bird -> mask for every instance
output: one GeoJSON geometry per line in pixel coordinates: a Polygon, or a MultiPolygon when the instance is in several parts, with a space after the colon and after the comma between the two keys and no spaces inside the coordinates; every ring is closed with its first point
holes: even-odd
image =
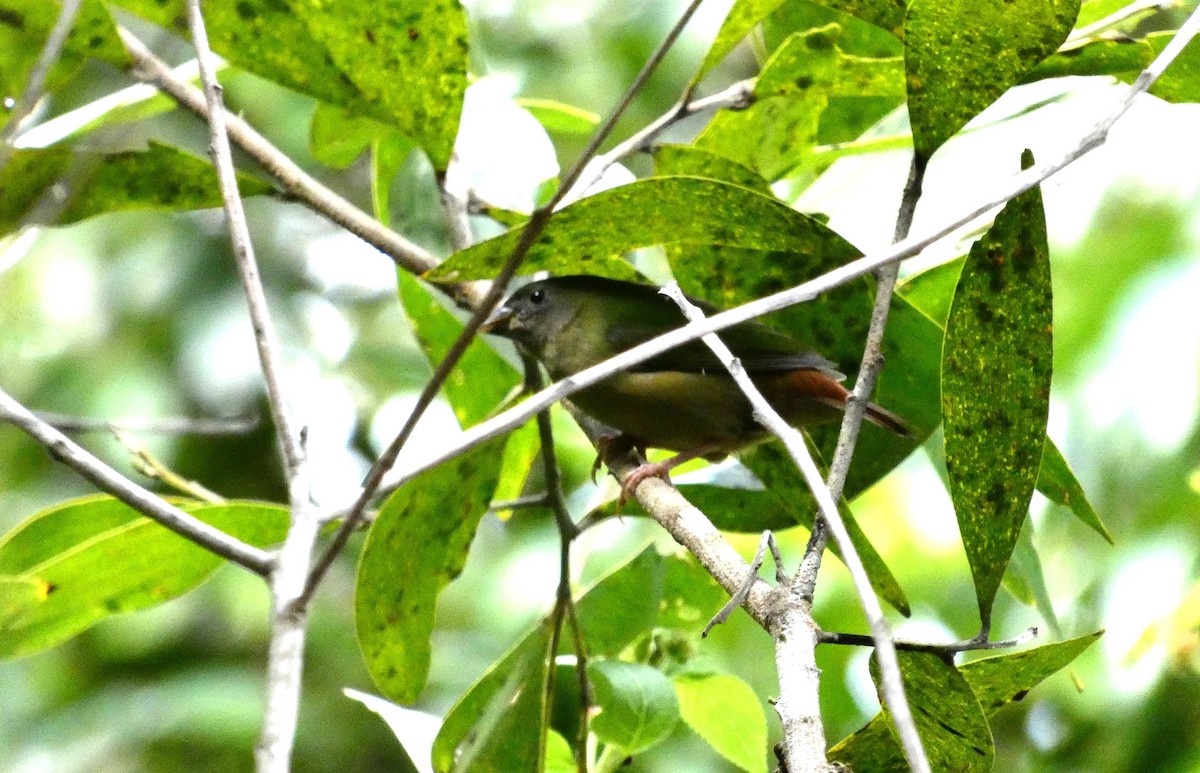
{"type": "MultiPolygon", "coordinates": [[[[668,480],[671,469],[698,456],[714,462],[769,438],[769,432],[755,420],[751,404],[710,348],[698,339],[659,354],[574,393],[570,399],[583,412],[617,432],[603,438],[596,470],[607,444],[626,443],[645,455],[647,447],[674,451],[676,455],[662,462],[643,463],[624,479],[621,496],[623,502],[648,476],[668,480]]],[[[652,285],[588,275],[567,275],[532,281],[513,292],[483,323],[484,332],[508,338],[541,363],[553,380],[560,380],[687,323],[681,308],[652,285]]],[[[840,382],[845,379],[834,363],[776,329],[754,320],[725,328],[718,333],[767,400],[791,426],[804,427],[839,418],[851,393],[840,382]]],[[[906,422],[894,413],[869,402],[864,418],[903,437],[912,436],[906,422]]],[[[719,311],[710,304],[689,299],[708,315],[719,311]]]]}

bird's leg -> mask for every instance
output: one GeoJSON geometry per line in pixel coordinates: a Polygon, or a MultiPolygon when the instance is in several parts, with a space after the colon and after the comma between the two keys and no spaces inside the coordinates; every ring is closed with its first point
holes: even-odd
{"type": "Polygon", "coordinates": [[[641,482],[650,477],[659,477],[668,484],[672,486],[669,474],[674,468],[694,459],[712,455],[720,449],[714,444],[705,444],[678,454],[668,459],[657,462],[645,462],[630,472],[623,482],[619,505],[623,505],[634,493],[641,482]]]}
{"type": "Polygon", "coordinates": [[[597,482],[596,476],[610,454],[620,454],[632,450],[638,452],[644,460],[646,451],[644,444],[627,434],[614,430],[601,433],[596,439],[597,455],[592,466],[591,477],[593,483],[597,482]]]}

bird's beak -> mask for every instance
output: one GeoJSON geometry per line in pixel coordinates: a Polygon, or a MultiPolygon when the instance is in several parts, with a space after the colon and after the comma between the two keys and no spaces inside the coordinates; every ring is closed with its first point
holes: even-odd
{"type": "Polygon", "coordinates": [[[515,311],[506,305],[501,305],[493,311],[491,315],[484,321],[481,327],[481,332],[503,336],[511,332],[511,323],[515,311]]]}

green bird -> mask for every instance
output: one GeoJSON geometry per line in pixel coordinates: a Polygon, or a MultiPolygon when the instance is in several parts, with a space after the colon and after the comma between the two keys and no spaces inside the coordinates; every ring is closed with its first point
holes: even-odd
{"type": "MultiPolygon", "coordinates": [[[[770,434],[754,419],[751,405],[708,346],[698,339],[658,355],[573,394],[570,398],[582,411],[620,433],[608,441],[622,440],[644,453],[647,447],[668,449],[678,454],[662,462],[641,465],[625,482],[622,495],[629,495],[643,479],[654,476],[667,480],[670,469],[698,456],[713,461],[766,439],[770,434]]],[[[653,286],[578,274],[535,281],[515,291],[486,321],[483,330],[512,339],[543,364],[553,380],[562,379],[687,323],[681,308],[653,286]]],[[[718,332],[766,398],[790,425],[800,427],[835,419],[844,411],[849,393],[835,364],[779,331],[759,322],[745,322],[718,332]]],[[[902,419],[872,402],[865,411],[867,420],[903,436],[911,435],[902,419]]],[[[710,305],[693,300],[707,315],[719,311],[710,305]]]]}

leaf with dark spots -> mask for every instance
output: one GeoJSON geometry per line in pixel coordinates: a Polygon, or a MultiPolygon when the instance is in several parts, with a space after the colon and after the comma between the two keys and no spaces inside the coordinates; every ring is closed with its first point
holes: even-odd
{"type": "Polygon", "coordinates": [[[923,162],[974,117],[1058,49],[1073,26],[1080,7],[1079,0],[1009,0],[1003,3],[979,3],[972,0],[946,0],[913,4],[904,20],[908,98],[916,154],[923,162]]]}
{"type": "Polygon", "coordinates": [[[381,692],[393,700],[411,704],[419,695],[427,678],[431,653],[430,639],[437,596],[462,569],[479,521],[485,512],[496,484],[504,443],[499,438],[464,455],[425,472],[405,484],[386,501],[369,532],[360,559],[356,584],[355,609],[359,644],[369,671],[381,692]]]}
{"type": "MultiPolygon", "coordinates": [[[[1019,535],[1038,476],[1046,428],[1052,357],[1050,265],[1041,195],[1036,188],[1012,200],[997,217],[991,230],[974,246],[960,276],[948,318],[942,360],[942,402],[949,487],[975,583],[982,621],[988,623],[995,594],[1019,535]],[[1024,253],[1022,260],[997,260],[993,258],[1024,253]]],[[[1022,165],[1032,165],[1032,156],[1026,153],[1022,165]]]]}
{"type": "Polygon", "coordinates": [[[980,659],[963,665],[961,672],[989,716],[1011,702],[1021,700],[1039,683],[1068,665],[1100,637],[1102,632],[1092,634],[1019,652],[980,659]]]}
{"type": "MultiPolygon", "coordinates": [[[[712,244],[760,250],[775,250],[807,256],[815,246],[827,244],[827,228],[770,196],[718,180],[683,176],[650,178],[584,198],[558,212],[534,244],[520,271],[547,270],[557,274],[586,273],[633,280],[638,275],[620,256],[635,249],[653,245],[698,246],[712,244]]],[[[428,275],[435,282],[490,278],[499,270],[521,237],[522,226],[455,254],[428,275]]],[[[847,257],[858,253],[852,249],[838,253],[847,257]]]]}
{"type": "MultiPolygon", "coordinates": [[[[964,676],[953,664],[937,654],[901,651],[897,653],[906,694],[931,767],[934,771],[954,771],[964,773],[984,773],[991,769],[995,751],[984,710],[964,676]]],[[[835,745],[829,752],[830,759],[846,764],[856,770],[890,773],[908,770],[904,757],[889,727],[890,717],[885,710],[875,717],[866,727],[835,745]]],[[[871,656],[871,674],[877,685],[880,680],[876,658],[871,656]]]]}

